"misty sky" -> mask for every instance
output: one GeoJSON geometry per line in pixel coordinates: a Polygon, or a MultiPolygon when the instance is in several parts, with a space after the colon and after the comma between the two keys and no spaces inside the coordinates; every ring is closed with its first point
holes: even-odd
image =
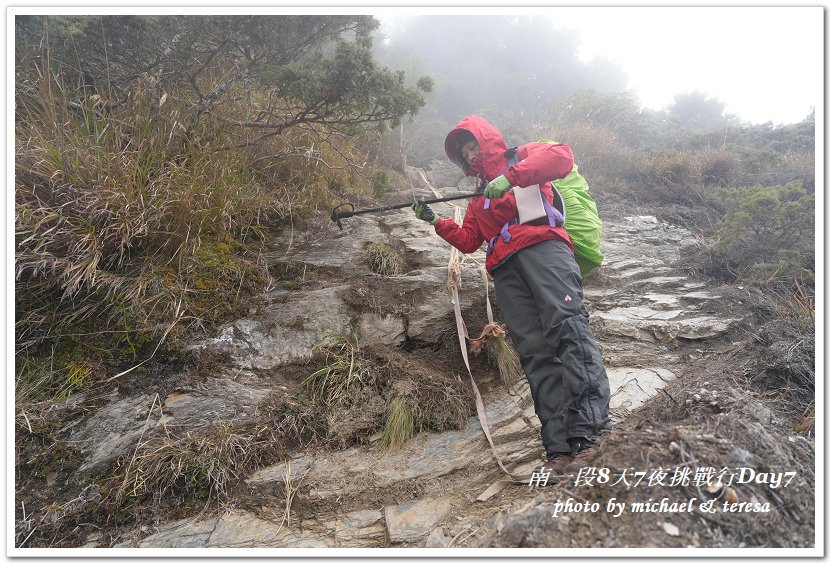
{"type": "MultiPolygon", "coordinates": [[[[656,110],[671,104],[675,94],[697,90],[726,103],[726,113],[737,114],[742,120],[754,123],[795,123],[806,117],[812,106],[822,106],[824,77],[823,7],[755,7],[593,7],[589,8],[538,7],[514,10],[514,14],[546,14],[551,20],[552,27],[572,30],[578,35],[578,56],[585,63],[599,56],[613,60],[629,78],[628,88],[637,95],[642,105],[656,110]]],[[[404,26],[409,13],[405,8],[374,14],[383,24],[381,31],[393,34],[397,26],[404,26]]],[[[476,14],[506,14],[504,8],[476,8],[476,14]]],[[[415,13],[459,14],[457,9],[448,12],[422,8],[415,13]]]]}

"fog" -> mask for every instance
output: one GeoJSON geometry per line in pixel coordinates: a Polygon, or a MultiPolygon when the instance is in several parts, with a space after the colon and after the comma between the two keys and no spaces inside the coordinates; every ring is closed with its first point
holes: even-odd
{"type": "Polygon", "coordinates": [[[618,92],[625,89],[627,77],[617,66],[601,56],[584,63],[577,55],[579,44],[577,32],[556,29],[546,16],[520,15],[515,16],[493,15],[469,16],[429,15],[393,19],[379,18],[383,23],[375,42],[375,53],[379,63],[406,73],[407,79],[413,83],[421,76],[428,75],[434,80],[434,88],[427,98],[427,104],[412,120],[404,123],[400,140],[412,163],[422,163],[433,158],[443,158],[443,137],[462,117],[472,114],[482,115],[499,128],[509,144],[523,142],[531,130],[537,138],[548,137],[556,129],[550,125],[556,118],[556,106],[569,95],[588,90],[604,93],[618,92]]]}
{"type": "MultiPolygon", "coordinates": [[[[404,71],[412,83],[424,74],[433,77],[435,87],[418,115],[404,127],[414,158],[441,157],[442,136],[465,115],[478,114],[498,125],[508,141],[521,142],[530,136],[547,137],[556,133],[563,106],[579,107],[581,95],[619,95],[642,110],[644,119],[663,124],[682,117],[690,126],[703,130],[766,123],[797,123],[811,116],[811,110],[823,103],[821,10],[801,8],[690,9],[683,11],[658,10],[557,8],[555,22],[551,10],[502,16],[483,9],[484,14],[446,15],[376,14],[381,23],[374,46],[379,63],[404,71]]],[[[604,111],[615,112],[614,104],[600,104],[604,111]]]]}
{"type": "Polygon", "coordinates": [[[579,44],[575,31],[554,29],[547,16],[421,16],[401,20],[393,27],[386,25],[377,49],[377,57],[385,66],[405,70],[411,78],[428,73],[435,81],[435,88],[429,100],[429,108],[440,118],[453,121],[472,113],[507,116],[531,114],[543,119],[554,102],[569,94],[585,89],[594,89],[600,92],[620,91],[626,87],[627,77],[616,65],[601,57],[595,57],[589,62],[582,62],[577,55],[579,44]]]}

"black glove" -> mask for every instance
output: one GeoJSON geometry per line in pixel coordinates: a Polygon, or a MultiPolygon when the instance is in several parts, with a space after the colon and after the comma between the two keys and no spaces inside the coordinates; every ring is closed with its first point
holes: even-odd
{"type": "Polygon", "coordinates": [[[432,225],[435,225],[440,218],[439,214],[434,213],[428,205],[421,201],[412,204],[412,208],[417,218],[427,222],[432,225]]]}

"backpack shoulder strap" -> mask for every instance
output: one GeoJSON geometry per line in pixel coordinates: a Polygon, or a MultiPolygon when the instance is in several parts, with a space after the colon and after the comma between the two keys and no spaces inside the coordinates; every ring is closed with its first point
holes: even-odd
{"type": "Polygon", "coordinates": [[[567,219],[565,206],[564,204],[564,200],[561,194],[552,180],[551,185],[554,196],[553,207],[557,210],[562,214],[563,222],[567,219]]]}

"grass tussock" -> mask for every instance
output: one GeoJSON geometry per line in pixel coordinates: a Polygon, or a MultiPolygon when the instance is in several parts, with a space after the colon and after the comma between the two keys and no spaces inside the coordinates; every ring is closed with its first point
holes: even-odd
{"type": "Polygon", "coordinates": [[[427,431],[439,432],[464,428],[472,412],[470,402],[465,396],[460,385],[452,384],[446,381],[426,379],[416,382],[412,396],[413,398],[416,430],[420,432],[427,431]]]}
{"type": "Polygon", "coordinates": [[[587,122],[557,124],[551,128],[551,139],[568,144],[577,158],[576,163],[583,174],[589,174],[591,178],[601,177],[610,180],[625,176],[631,172],[633,163],[635,159],[629,146],[626,141],[606,126],[587,122]]]}
{"type": "Polygon", "coordinates": [[[222,424],[201,435],[188,433],[182,436],[166,433],[139,444],[124,469],[121,486],[117,494],[117,500],[122,501],[129,498],[151,498],[158,500],[170,494],[181,495],[193,495],[198,498],[224,498],[229,484],[240,477],[245,469],[249,467],[255,451],[252,435],[239,433],[229,426],[222,424]]]}
{"type": "Polygon", "coordinates": [[[323,442],[328,434],[325,415],[325,410],[317,406],[299,402],[295,403],[291,402],[278,405],[273,416],[273,428],[274,432],[285,438],[287,443],[297,444],[302,447],[323,442]]]}
{"type": "Polygon", "coordinates": [[[381,442],[383,446],[388,448],[397,449],[401,447],[411,439],[414,434],[415,426],[415,421],[412,408],[409,404],[406,396],[398,396],[391,403],[389,407],[384,430],[381,442]]]}
{"type": "Polygon", "coordinates": [[[325,356],[325,366],[317,370],[304,380],[303,385],[310,394],[312,402],[321,404],[327,407],[334,407],[348,400],[350,396],[367,378],[367,372],[358,360],[358,344],[344,335],[336,334],[328,337],[316,346],[316,350],[322,352],[325,356]]]}
{"type": "Polygon", "coordinates": [[[75,394],[84,392],[100,381],[100,375],[103,371],[104,353],[91,354],[82,348],[71,349],[64,346],[51,350],[51,355],[35,355],[24,351],[16,356],[15,395],[15,425],[18,430],[30,432],[34,421],[49,418],[55,404],[65,401],[75,394]]]}
{"type": "Polygon", "coordinates": [[[397,275],[403,273],[404,269],[404,262],[398,252],[389,245],[382,242],[372,243],[367,246],[367,255],[369,264],[372,271],[380,275],[385,276],[397,275]]]}
{"type": "Polygon", "coordinates": [[[465,426],[471,413],[471,407],[462,395],[460,389],[446,382],[426,377],[415,380],[399,380],[393,383],[389,393],[394,397],[386,409],[382,445],[393,449],[401,447],[417,433],[427,431],[438,432],[461,429],[465,426]]]}
{"type": "Polygon", "coordinates": [[[279,434],[300,445],[316,444],[337,448],[366,443],[378,432],[383,432],[382,444],[388,447],[398,447],[419,431],[440,431],[463,428],[471,413],[471,407],[459,382],[449,381],[426,374],[419,374],[411,379],[399,379],[400,369],[411,369],[411,365],[397,367],[387,356],[376,357],[370,350],[361,350],[355,341],[343,335],[330,335],[316,347],[323,356],[323,364],[302,382],[305,390],[275,408],[274,427],[279,434]]]}
{"type": "Polygon", "coordinates": [[[783,304],[778,310],[777,314],[780,318],[795,323],[802,332],[810,331],[815,329],[815,292],[814,287],[815,281],[811,271],[802,270],[801,274],[790,287],[778,293],[778,301],[783,304]]]}
{"type": "Polygon", "coordinates": [[[267,412],[267,424],[275,436],[287,447],[312,445],[342,447],[367,441],[369,436],[377,430],[377,420],[384,409],[375,375],[366,364],[356,341],[342,334],[331,334],[315,346],[315,362],[318,367],[302,381],[300,390],[290,397],[279,398],[264,408],[267,412]]]}
{"type": "Polygon", "coordinates": [[[768,370],[777,370],[801,397],[801,402],[805,409],[810,408],[809,401],[814,400],[815,381],[815,292],[812,279],[807,280],[800,278],[792,285],[778,290],[774,293],[776,303],[776,316],[784,325],[780,331],[786,338],[781,342],[774,342],[771,350],[772,354],[768,366],[768,370]]]}

